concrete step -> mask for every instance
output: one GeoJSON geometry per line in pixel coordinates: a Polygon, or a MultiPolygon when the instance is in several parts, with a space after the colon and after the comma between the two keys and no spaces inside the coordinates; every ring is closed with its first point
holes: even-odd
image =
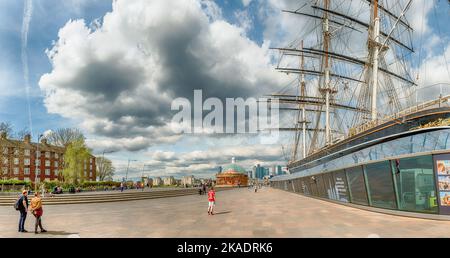
{"type": "MultiPolygon", "coordinates": [[[[91,195],[87,196],[83,195],[77,195],[61,197],[49,197],[43,198],[43,205],[56,205],[79,204],[101,203],[112,202],[117,202],[130,201],[151,199],[164,198],[176,197],[190,195],[197,195],[199,190],[172,190],[170,191],[158,191],[152,192],[132,193],[120,194],[122,193],[104,195],[104,194],[91,195]]],[[[0,200],[0,206],[12,206],[17,198],[4,198],[0,200]]],[[[218,192],[227,190],[231,190],[231,188],[225,188],[221,189],[217,189],[218,192]]]]}

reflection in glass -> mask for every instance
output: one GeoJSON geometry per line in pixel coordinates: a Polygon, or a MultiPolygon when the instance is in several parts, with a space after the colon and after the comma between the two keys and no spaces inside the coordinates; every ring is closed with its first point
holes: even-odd
{"type": "Polygon", "coordinates": [[[364,176],[363,172],[362,167],[354,167],[356,168],[346,169],[346,171],[348,184],[350,192],[351,200],[352,203],[364,205],[368,205],[367,193],[366,190],[364,176]]]}
{"type": "Polygon", "coordinates": [[[341,170],[343,171],[338,171],[334,173],[335,188],[337,193],[338,199],[339,201],[347,203],[349,202],[348,189],[347,181],[345,173],[345,171],[341,170]]]}
{"type": "Polygon", "coordinates": [[[392,163],[396,179],[400,210],[431,213],[438,213],[437,197],[435,187],[435,183],[433,169],[433,161],[432,156],[423,156],[421,157],[417,157],[398,160],[394,160],[392,163]]]}
{"type": "Polygon", "coordinates": [[[368,184],[369,190],[368,188],[369,196],[371,199],[372,206],[380,208],[397,209],[395,194],[391,169],[389,160],[387,161],[378,163],[366,165],[365,168],[368,184]]]}

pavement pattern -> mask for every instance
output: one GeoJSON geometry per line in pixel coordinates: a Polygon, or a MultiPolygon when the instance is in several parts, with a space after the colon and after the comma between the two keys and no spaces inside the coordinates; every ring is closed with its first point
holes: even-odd
{"type": "MultiPolygon", "coordinates": [[[[450,221],[439,221],[402,217],[371,212],[314,199],[274,189],[265,188],[255,193],[248,189],[239,189],[217,193],[216,216],[207,216],[207,197],[198,195],[139,201],[98,204],[51,206],[44,207],[43,225],[49,232],[44,234],[24,233],[17,233],[18,213],[11,207],[0,207],[0,237],[29,238],[40,237],[74,238],[119,238],[142,237],[185,238],[279,238],[292,237],[296,238],[311,237],[351,238],[406,237],[450,237],[450,221]]],[[[30,231],[34,228],[34,217],[29,215],[26,222],[26,229],[30,231]]]]}

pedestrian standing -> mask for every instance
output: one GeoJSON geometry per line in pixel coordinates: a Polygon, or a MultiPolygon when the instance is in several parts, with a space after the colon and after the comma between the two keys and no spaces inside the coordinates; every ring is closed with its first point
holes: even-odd
{"type": "Polygon", "coordinates": [[[42,234],[43,233],[47,232],[42,226],[42,219],[43,211],[42,204],[42,200],[39,192],[37,192],[36,191],[35,196],[31,201],[30,210],[35,217],[36,218],[35,227],[35,234],[38,234],[38,230],[37,232],[38,226],[40,229],[42,234]]]}
{"type": "Polygon", "coordinates": [[[28,200],[27,195],[28,197],[28,192],[27,190],[23,190],[21,195],[18,200],[18,209],[20,213],[19,226],[18,232],[24,233],[29,232],[24,228],[28,210],[28,200]]]}
{"type": "Polygon", "coordinates": [[[121,192],[125,191],[124,190],[124,183],[122,181],[121,186],[121,192]]]}
{"type": "Polygon", "coordinates": [[[209,204],[208,211],[208,215],[214,215],[215,202],[216,202],[214,187],[211,187],[208,193],[208,198],[209,204]]]}

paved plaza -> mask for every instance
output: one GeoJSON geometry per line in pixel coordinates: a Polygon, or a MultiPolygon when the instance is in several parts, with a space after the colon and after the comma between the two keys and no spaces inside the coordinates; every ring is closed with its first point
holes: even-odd
{"type": "MultiPolygon", "coordinates": [[[[127,202],[98,204],[52,206],[45,207],[43,226],[50,231],[37,237],[80,237],[84,238],[99,237],[168,237],[172,238],[183,237],[251,238],[256,237],[264,238],[269,237],[385,237],[450,237],[450,221],[439,221],[401,217],[371,212],[339,205],[273,189],[264,188],[256,194],[246,188],[217,193],[217,216],[207,216],[207,197],[197,195],[172,198],[127,202]]],[[[12,207],[0,207],[0,237],[36,237],[33,233],[22,234],[17,232],[18,213],[12,207]]],[[[27,230],[32,231],[35,217],[29,216],[26,225],[27,230]]]]}

